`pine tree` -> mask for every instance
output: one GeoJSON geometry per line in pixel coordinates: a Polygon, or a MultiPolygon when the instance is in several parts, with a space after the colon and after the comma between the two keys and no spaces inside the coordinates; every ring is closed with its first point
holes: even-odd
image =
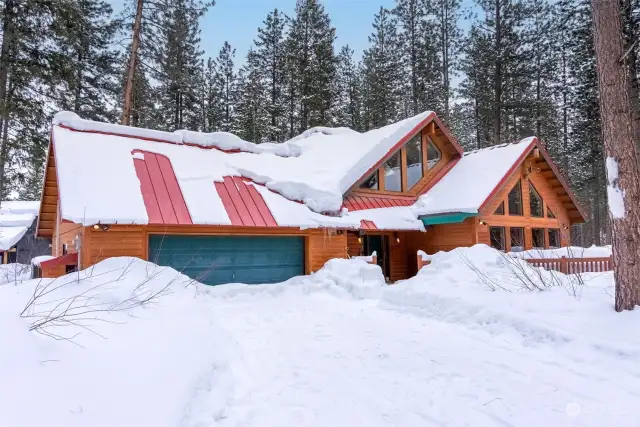
{"type": "Polygon", "coordinates": [[[68,7],[62,8],[53,23],[53,40],[55,51],[52,58],[52,65],[56,78],[56,83],[51,89],[51,97],[56,103],[58,109],[74,111],[85,119],[111,122],[116,118],[114,108],[119,79],[117,66],[118,54],[112,46],[117,23],[111,19],[112,10],[109,4],[101,0],[76,0],[69,3],[68,7]]]}
{"type": "Polygon", "coordinates": [[[442,102],[443,106],[442,117],[447,124],[451,121],[450,105],[454,95],[451,80],[459,66],[459,57],[462,41],[462,31],[459,26],[459,21],[461,18],[461,4],[460,0],[434,0],[432,4],[435,17],[435,35],[437,42],[437,49],[439,52],[439,61],[441,69],[442,91],[442,102]]]}
{"type": "Polygon", "coordinates": [[[441,113],[444,109],[443,92],[443,82],[441,75],[440,59],[438,55],[437,36],[433,19],[428,18],[431,6],[430,4],[421,0],[397,0],[393,10],[398,28],[398,44],[401,54],[400,65],[404,71],[404,87],[401,94],[406,98],[402,116],[411,116],[428,109],[441,113]]]}
{"type": "Polygon", "coordinates": [[[218,130],[223,131],[230,132],[232,128],[234,120],[234,104],[237,81],[237,77],[234,68],[235,49],[232,48],[226,40],[216,60],[216,72],[215,79],[217,87],[217,92],[220,98],[218,102],[219,110],[219,125],[218,130]]]}
{"type": "Polygon", "coordinates": [[[198,1],[194,0],[176,0],[163,14],[160,23],[162,29],[161,38],[162,42],[155,54],[155,61],[159,65],[154,77],[159,82],[156,100],[158,104],[157,117],[159,126],[167,130],[174,130],[186,128],[192,130],[199,130],[202,123],[202,115],[200,98],[202,85],[202,52],[199,46],[200,38],[199,19],[203,12],[198,1]]]}
{"type": "Polygon", "coordinates": [[[331,120],[330,114],[332,109],[334,89],[332,86],[335,81],[336,61],[333,45],[335,38],[335,29],[331,25],[330,19],[320,0],[298,0],[296,4],[295,16],[291,21],[287,44],[289,58],[293,67],[291,75],[298,94],[300,103],[299,130],[302,131],[310,127],[329,124],[331,120]]]}
{"type": "Polygon", "coordinates": [[[268,93],[271,88],[265,85],[263,79],[263,71],[261,68],[261,62],[255,52],[249,51],[247,58],[247,63],[239,72],[237,89],[235,93],[235,102],[236,108],[234,129],[241,138],[256,143],[263,142],[273,130],[269,116],[266,112],[271,100],[268,93]]]}
{"type": "Polygon", "coordinates": [[[375,16],[373,25],[374,31],[369,37],[370,48],[364,52],[363,60],[365,93],[363,97],[363,102],[366,107],[364,118],[364,128],[369,129],[383,126],[397,120],[401,116],[400,108],[401,80],[403,71],[400,67],[400,61],[398,45],[397,26],[394,18],[389,10],[381,7],[379,11],[375,16]]]}
{"type": "Polygon", "coordinates": [[[362,131],[361,92],[361,76],[357,65],[353,59],[354,51],[347,45],[342,48],[338,56],[338,60],[336,88],[336,109],[334,114],[336,125],[348,127],[355,130],[362,131]]]}
{"type": "MultiPolygon", "coordinates": [[[[268,14],[264,22],[264,27],[258,28],[258,35],[254,43],[256,47],[250,57],[255,64],[255,68],[264,84],[268,89],[268,102],[265,109],[269,117],[269,127],[268,136],[271,141],[283,141],[286,133],[286,123],[284,119],[285,105],[285,77],[286,55],[284,42],[285,38],[285,16],[276,9],[268,14]]],[[[245,74],[251,74],[248,70],[245,74]]]]}

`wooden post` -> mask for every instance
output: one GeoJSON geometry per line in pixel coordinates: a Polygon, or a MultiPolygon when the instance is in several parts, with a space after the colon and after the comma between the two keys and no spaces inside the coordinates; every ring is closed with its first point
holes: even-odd
{"type": "Polygon", "coordinates": [[[377,265],[377,254],[373,254],[371,257],[371,262],[369,263],[376,265],[377,265]]]}
{"type": "Polygon", "coordinates": [[[568,262],[566,257],[564,256],[562,256],[560,260],[560,269],[561,273],[568,274],[568,262]]]}
{"type": "Polygon", "coordinates": [[[421,255],[418,252],[417,257],[417,271],[420,271],[424,264],[423,265],[423,260],[421,255]]]}
{"type": "Polygon", "coordinates": [[[8,263],[8,253],[9,252],[5,251],[3,253],[3,262],[1,263],[6,264],[8,263]]]}

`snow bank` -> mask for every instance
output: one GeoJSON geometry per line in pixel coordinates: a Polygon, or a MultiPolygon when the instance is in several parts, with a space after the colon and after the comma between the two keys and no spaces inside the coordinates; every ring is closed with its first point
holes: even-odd
{"type": "Polygon", "coordinates": [[[198,286],[190,286],[190,280],[174,270],[131,258],[112,258],[86,270],[56,279],[30,280],[19,286],[0,286],[0,362],[0,425],[16,427],[50,426],[184,426],[216,425],[223,418],[232,383],[227,361],[230,345],[206,299],[198,297],[198,286]],[[43,335],[28,329],[50,312],[61,314],[68,306],[67,321],[61,320],[42,330],[43,335]],[[42,296],[36,306],[25,313],[31,317],[21,317],[20,313],[34,293],[45,288],[51,292],[42,296]],[[205,414],[191,410],[194,405],[207,407],[205,414]],[[50,334],[62,339],[51,339],[43,334],[50,334]],[[154,298],[147,304],[140,304],[150,297],[154,298]]]}
{"type": "Polygon", "coordinates": [[[613,310],[614,285],[612,273],[589,273],[581,275],[566,275],[529,266],[525,261],[507,256],[483,244],[468,248],[460,248],[450,252],[439,252],[431,257],[431,264],[422,268],[417,276],[385,290],[381,304],[388,308],[407,310],[437,319],[487,331],[493,334],[503,334],[531,345],[552,345],[572,349],[574,357],[596,357],[593,352],[605,352],[627,362],[640,357],[640,335],[624,332],[640,328],[640,310],[619,314],[613,310]],[[523,272],[530,282],[523,281],[523,272]],[[532,292],[533,285],[540,287],[532,292]]]}
{"type": "Polygon", "coordinates": [[[0,285],[9,284],[17,284],[22,282],[31,278],[31,269],[29,265],[14,263],[8,264],[0,265],[0,285]]]}
{"type": "Polygon", "coordinates": [[[241,284],[227,284],[223,286],[207,287],[205,291],[213,296],[225,298],[244,297],[252,297],[266,295],[274,296],[291,293],[296,294],[305,294],[326,292],[342,298],[358,299],[379,298],[386,285],[381,268],[377,265],[371,264],[361,259],[354,258],[350,259],[331,259],[318,271],[310,275],[298,276],[278,284],[251,285],[241,284]]]}
{"type": "Polygon", "coordinates": [[[525,259],[536,258],[558,258],[562,257],[573,258],[591,258],[608,257],[612,255],[612,249],[611,245],[603,246],[594,246],[596,245],[587,248],[572,246],[553,249],[535,249],[519,252],[513,252],[509,255],[516,257],[525,259]]]}

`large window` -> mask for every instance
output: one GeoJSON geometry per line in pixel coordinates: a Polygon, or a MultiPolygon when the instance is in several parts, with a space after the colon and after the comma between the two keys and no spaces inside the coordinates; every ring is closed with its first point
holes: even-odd
{"type": "Polygon", "coordinates": [[[407,191],[414,187],[419,186],[428,171],[435,167],[443,158],[443,154],[435,143],[428,137],[420,132],[405,144],[378,168],[378,174],[372,174],[359,184],[359,188],[363,189],[396,192],[407,191]]]}
{"type": "Polygon", "coordinates": [[[360,188],[371,189],[379,190],[378,172],[378,170],[377,169],[373,174],[364,181],[360,186],[360,188]]]}
{"type": "Polygon", "coordinates": [[[510,227],[510,244],[512,252],[518,252],[524,250],[524,228],[520,227],[510,227]]]}
{"type": "Polygon", "coordinates": [[[531,183],[529,183],[530,195],[530,208],[531,216],[540,218],[544,217],[543,202],[542,198],[534,187],[531,183]]]}
{"type": "Polygon", "coordinates": [[[383,164],[384,170],[384,189],[388,191],[402,191],[402,184],[401,161],[401,153],[402,152],[398,151],[390,158],[383,164]]]}
{"type": "Polygon", "coordinates": [[[427,145],[427,164],[429,169],[433,168],[438,162],[439,161],[441,157],[441,153],[440,151],[430,139],[429,138],[427,145]]]}
{"type": "Polygon", "coordinates": [[[489,227],[491,246],[496,249],[504,251],[506,249],[505,244],[505,227],[489,227]]]}
{"type": "Polygon", "coordinates": [[[407,187],[410,188],[420,180],[423,176],[423,163],[422,140],[421,134],[418,134],[409,141],[406,146],[407,170],[407,187]]]}
{"type": "Polygon", "coordinates": [[[560,233],[559,229],[549,229],[548,231],[549,243],[549,247],[552,248],[559,248],[560,246],[560,233]]]}
{"type": "Polygon", "coordinates": [[[523,215],[522,196],[521,182],[519,180],[517,183],[509,193],[508,198],[508,203],[509,215],[516,215],[521,216],[523,215]]]}
{"type": "Polygon", "coordinates": [[[537,249],[541,249],[545,247],[545,230],[540,228],[535,228],[533,229],[532,230],[532,239],[533,247],[537,249]]]}

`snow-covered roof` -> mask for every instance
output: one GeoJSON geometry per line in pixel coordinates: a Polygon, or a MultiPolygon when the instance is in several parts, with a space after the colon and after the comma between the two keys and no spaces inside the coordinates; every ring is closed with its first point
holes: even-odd
{"type": "Polygon", "coordinates": [[[14,246],[24,235],[28,230],[37,216],[40,204],[38,201],[2,201],[0,204],[0,250],[7,250],[14,246]]]}
{"type": "Polygon", "coordinates": [[[465,153],[453,168],[425,194],[420,197],[415,206],[416,211],[421,215],[431,215],[456,212],[469,213],[478,213],[479,209],[509,172],[535,144],[536,138],[527,138],[513,144],[504,144],[465,153]]]}
{"type": "Polygon", "coordinates": [[[150,223],[134,161],[145,157],[144,151],[168,157],[192,222],[196,224],[229,225],[233,222],[224,208],[224,202],[214,183],[223,182],[225,177],[243,177],[249,179],[261,195],[279,226],[358,228],[361,216],[339,215],[345,192],[404,138],[419,130],[435,116],[432,112],[426,112],[382,128],[363,133],[344,128],[314,128],[282,144],[253,144],[228,133],[203,134],[189,131],[161,132],[83,120],[73,113],[64,112],[56,115],[52,132],[58,178],[62,219],[89,225],[99,222],[145,224],[150,223]]]}

